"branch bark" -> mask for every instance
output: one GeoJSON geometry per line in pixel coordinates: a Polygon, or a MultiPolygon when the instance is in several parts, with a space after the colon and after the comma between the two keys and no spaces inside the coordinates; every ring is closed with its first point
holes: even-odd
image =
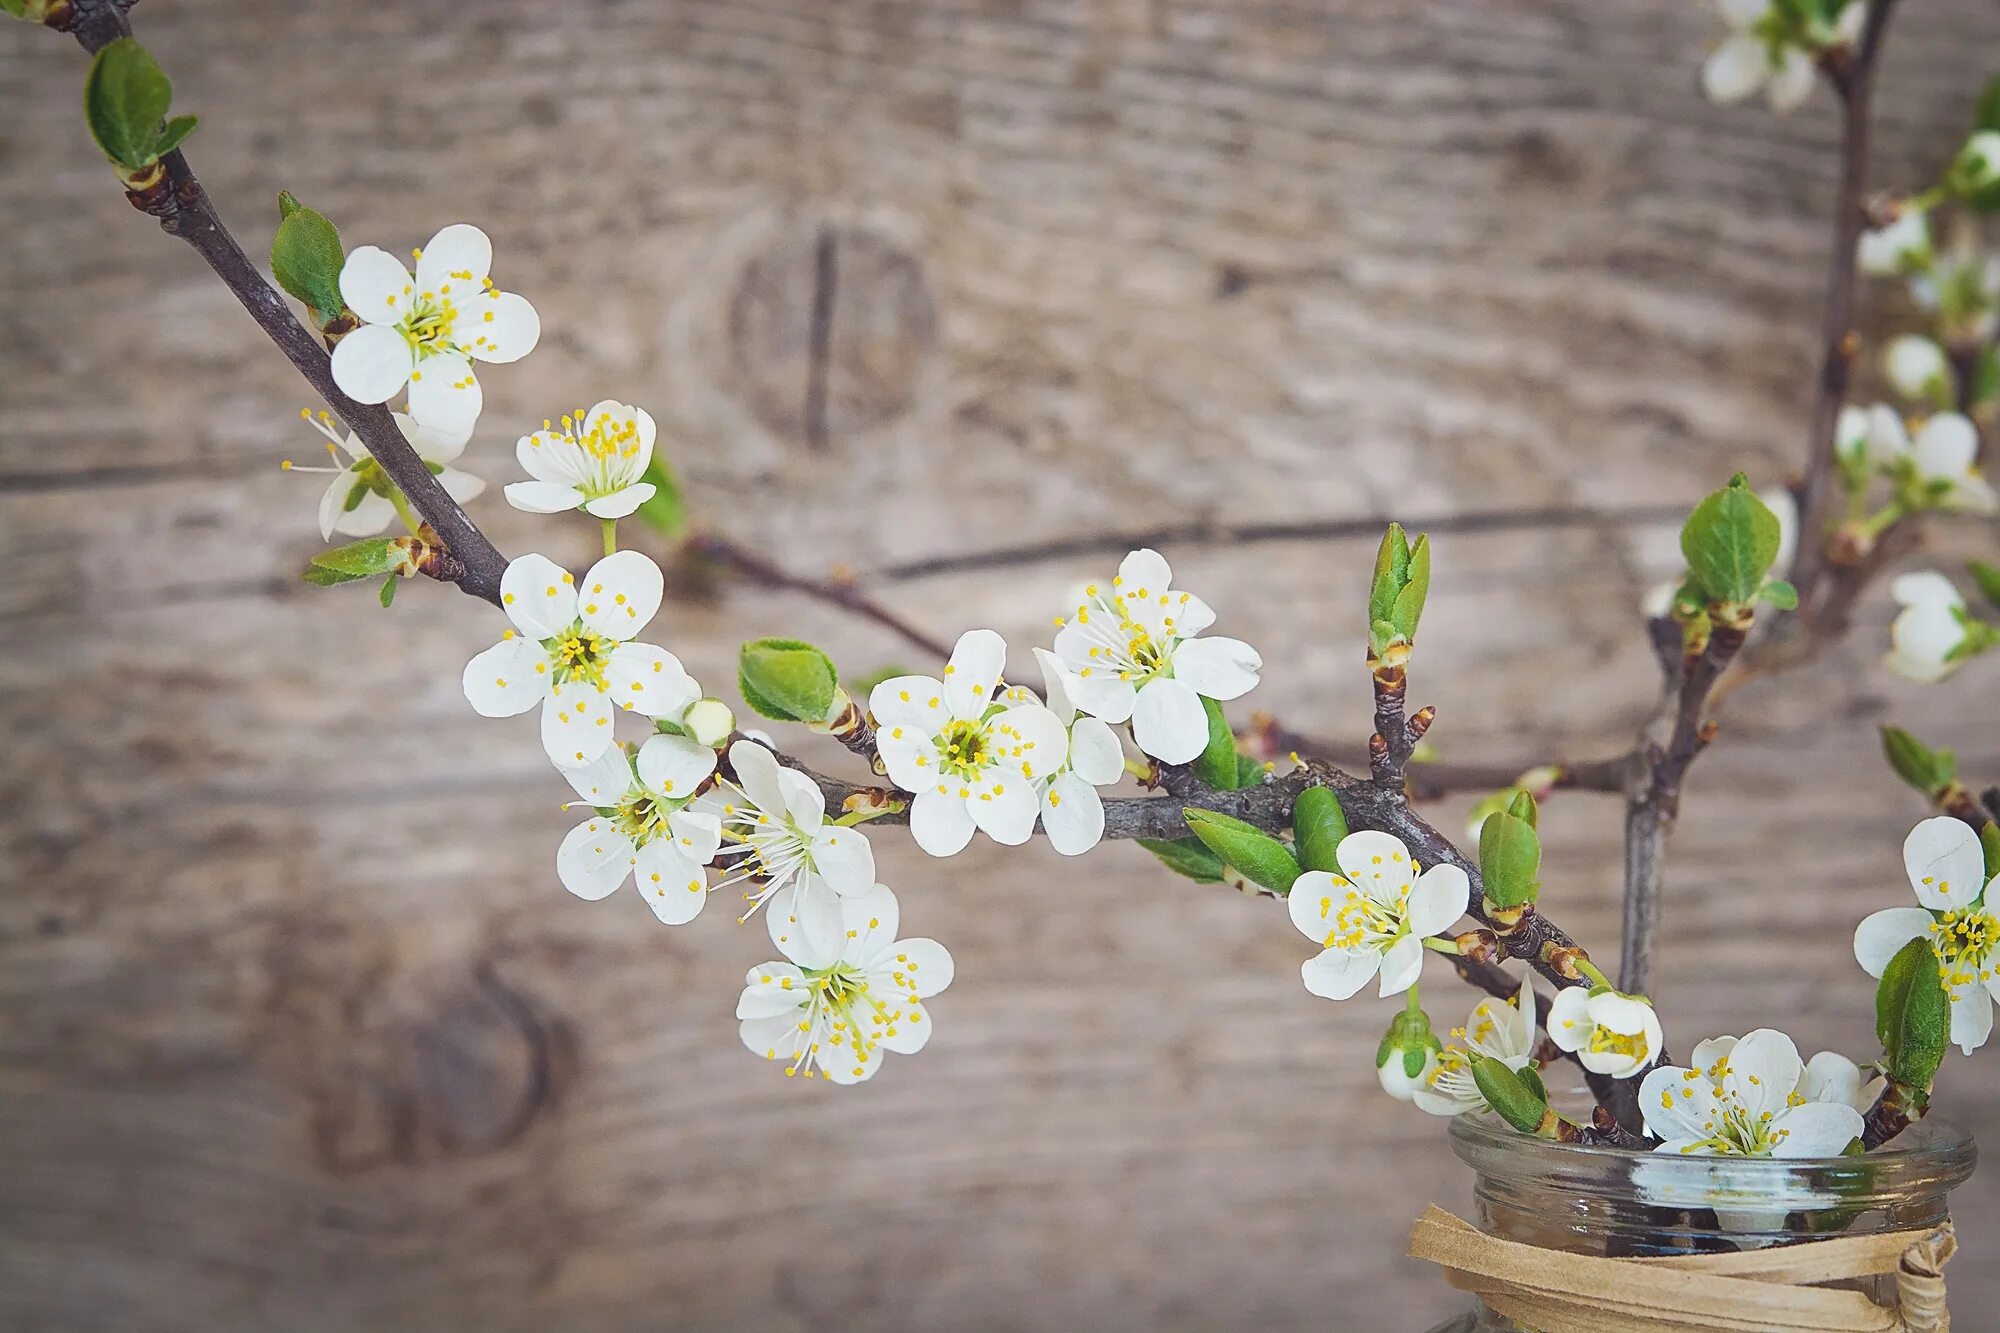
{"type": "Polygon", "coordinates": [[[949,658],[952,648],[863,593],[851,580],[810,578],[790,573],[766,557],[716,534],[698,533],[688,538],[683,548],[698,557],[714,561],[759,586],[799,593],[854,614],[885,628],[930,657],[949,658]]]}

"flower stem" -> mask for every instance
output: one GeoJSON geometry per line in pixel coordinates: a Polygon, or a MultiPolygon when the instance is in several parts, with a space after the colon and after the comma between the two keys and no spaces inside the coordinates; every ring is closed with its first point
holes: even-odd
{"type": "Polygon", "coordinates": [[[1455,956],[1461,954],[1462,950],[1455,940],[1451,940],[1440,937],[1427,937],[1421,941],[1424,948],[1443,954],[1455,956]]]}
{"type": "Polygon", "coordinates": [[[602,525],[603,553],[607,556],[616,552],[618,548],[616,536],[617,522],[616,518],[606,518],[601,521],[602,525]]]}
{"type": "Polygon", "coordinates": [[[1579,958],[1574,961],[1577,968],[1594,986],[1602,987],[1607,990],[1614,989],[1606,976],[1596,965],[1586,958],[1579,958]]]}
{"type": "Polygon", "coordinates": [[[399,488],[391,486],[388,491],[388,496],[398,515],[410,533],[415,536],[420,530],[422,522],[412,509],[408,500],[399,488]]]}

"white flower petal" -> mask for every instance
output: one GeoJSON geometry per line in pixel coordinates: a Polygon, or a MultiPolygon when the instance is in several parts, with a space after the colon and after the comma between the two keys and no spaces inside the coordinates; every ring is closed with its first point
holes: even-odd
{"type": "Polygon", "coordinates": [[[1173,653],[1174,678],[1185,683],[1201,695],[1221,701],[1233,700],[1246,693],[1258,683],[1261,666],[1261,656],[1244,641],[1226,637],[1197,638],[1183,643],[1173,653]]]}
{"type": "Polygon", "coordinates": [[[1712,1085],[1696,1071],[1669,1066],[1661,1066],[1650,1071],[1642,1081],[1638,1098],[1648,1133],[1662,1139],[1705,1138],[1709,1132],[1704,1126],[1714,1120],[1714,1095],[1712,1085]]]}
{"type": "Polygon", "coordinates": [[[504,640],[476,655],[464,668],[461,682],[467,698],[477,713],[489,717],[515,716],[531,709],[548,695],[550,684],[547,655],[540,642],[515,636],[504,640]]]}
{"type": "Polygon", "coordinates": [[[635,779],[632,761],[624,749],[615,745],[588,766],[558,770],[576,793],[582,803],[595,807],[611,806],[623,799],[633,786],[635,779]]]}
{"type": "Polygon", "coordinates": [[[1372,949],[1327,949],[1301,965],[1301,975],[1306,989],[1316,996],[1337,1000],[1349,998],[1358,992],[1380,971],[1383,955],[1372,949]]]}
{"type": "MultiPolygon", "coordinates": [[[[448,464],[457,460],[462,454],[471,437],[471,431],[450,432],[421,424],[406,413],[396,412],[391,414],[401,433],[421,458],[430,463],[448,464]]],[[[360,448],[358,439],[349,436],[350,448],[359,453],[360,448]]]]}
{"type": "Polygon", "coordinates": [[[784,955],[805,969],[827,968],[841,958],[845,937],[840,898],[812,872],[802,873],[771,896],[763,906],[770,937],[784,955]]]}
{"type": "MultiPolygon", "coordinates": [[[[1170,678],[1156,678],[1140,689],[1132,713],[1133,736],[1141,750],[1165,763],[1181,764],[1191,762],[1206,748],[1208,732],[1206,713],[1195,690],[1182,681],[1170,678]]],[[[1081,706],[1089,707],[1087,697],[1078,699],[1081,706]]]]}
{"type": "Polygon", "coordinates": [[[355,486],[350,473],[344,472],[334,480],[322,498],[320,516],[322,537],[329,540],[336,535],[359,537],[376,535],[383,531],[395,517],[394,505],[388,498],[365,490],[350,510],[347,505],[355,486]]]}
{"type": "Polygon", "coordinates": [[[1899,575],[1890,583],[1891,598],[1903,607],[1915,607],[1940,605],[1955,609],[1963,608],[1964,600],[1950,580],[1943,574],[1934,570],[1920,570],[1899,575]]]}
{"type": "Polygon", "coordinates": [[[1425,951],[1417,937],[1407,935],[1400,938],[1383,954],[1380,969],[1379,995],[1384,997],[1402,992],[1418,981],[1424,960],[1425,951]]]}
{"type": "MultiPolygon", "coordinates": [[[[1383,902],[1395,902],[1403,890],[1413,884],[1415,879],[1414,865],[1403,843],[1391,834],[1375,830],[1364,830],[1348,834],[1335,848],[1335,859],[1346,878],[1371,896],[1383,902]]],[[[1461,909],[1466,898],[1461,895],[1461,909]]]]}
{"type": "Polygon", "coordinates": [[[551,428],[519,437],[516,448],[517,462],[535,479],[578,488],[592,477],[592,470],[586,455],[566,431],[551,428]]]}
{"type": "Polygon", "coordinates": [[[1712,101],[1725,104],[1739,101],[1753,93],[1764,84],[1770,72],[1764,45],[1758,39],[1743,35],[1734,35],[1724,40],[1706,59],[1702,68],[1702,84],[1705,95],[1712,101]]]}
{"type": "Polygon", "coordinates": [[[740,1036],[745,1046],[755,1054],[772,1060],[783,1061],[793,1068],[804,1048],[809,1035],[799,1027],[803,1017],[803,1009],[792,1012],[746,1019],[740,1026],[740,1036]]]}
{"type": "Polygon", "coordinates": [[[1811,1102],[1778,1112],[1770,1127],[1775,1139],[1770,1156],[1781,1159],[1838,1157],[1864,1131],[1863,1115],[1850,1106],[1827,1102],[1811,1102]]]}
{"type": "Polygon", "coordinates": [[[1797,109],[1809,99],[1816,83],[1817,71],[1812,57],[1797,47],[1788,45],[1781,54],[1779,67],[1771,73],[1767,89],[1767,96],[1771,107],[1781,115],[1797,109]]]}
{"type": "Polygon", "coordinates": [[[652,483],[635,483],[605,495],[589,500],[584,507],[592,516],[602,519],[616,519],[626,517],[635,512],[655,494],[657,489],[652,483]]]}
{"type": "Polygon", "coordinates": [[[1546,1022],[1548,1034],[1558,1047],[1567,1052],[1576,1052],[1587,1043],[1595,1026],[1589,1015],[1587,992],[1581,986],[1560,988],[1555,994],[1546,1022]]]}
{"type": "MultiPolygon", "coordinates": [[[[1129,680],[1121,678],[1115,671],[1085,666],[1072,679],[1070,684],[1072,701],[1079,710],[1111,724],[1124,723],[1134,715],[1138,691],[1129,680]]],[[[1206,736],[1204,713],[1203,745],[1206,736]]]]}
{"type": "Polygon", "coordinates": [[[1031,650],[1043,677],[1047,705],[1066,725],[1074,720],[1076,711],[1069,692],[1071,673],[1060,657],[1046,649],[1036,647],[1031,650]]]}
{"type": "Polygon", "coordinates": [[[1337,914],[1343,901],[1350,890],[1344,882],[1338,882],[1332,874],[1322,871],[1305,871],[1293,883],[1287,895],[1287,907],[1292,922],[1299,931],[1323,948],[1328,947],[1337,914]]]}
{"type": "Polygon", "coordinates": [[[656,838],[638,849],[636,856],[635,881],[648,906],[660,921],[669,925],[685,924],[699,914],[705,904],[709,887],[704,869],[686,854],[677,842],[669,838],[656,838]]]}
{"type": "Polygon", "coordinates": [[[1924,423],[1912,442],[1912,456],[1919,476],[1927,480],[1956,480],[1967,474],[1978,454],[1979,434],[1971,420],[1960,412],[1940,412],[1924,423]]]}
{"type": "Polygon", "coordinates": [[[1949,1002],[1951,1013],[1950,1039],[1967,1055],[1985,1044],[1992,1030],[1994,1019],[1994,998],[1985,986],[1968,984],[1953,992],[1949,1002]]]}
{"type": "Polygon", "coordinates": [[[1943,349],[1934,340],[1910,333],[1893,339],[1883,351],[1884,374],[1902,397],[1917,400],[1930,400],[1938,383],[1949,385],[1952,381],[1952,371],[1943,349]]]}
{"type": "MultiPolygon", "coordinates": [[[[345,259],[338,281],[341,297],[365,324],[393,325],[400,321],[408,308],[407,292],[411,284],[411,275],[395,257],[379,247],[362,245],[350,252],[345,259]]],[[[397,342],[404,341],[397,333],[397,342]]]]}
{"type": "Polygon", "coordinates": [[[1889,962],[1910,940],[1927,937],[1933,924],[1933,918],[1923,908],[1891,908],[1875,912],[1865,918],[1856,929],[1853,947],[1858,962],[1870,976],[1880,978],[1889,962]]]}
{"type": "Polygon", "coordinates": [[[1810,1102],[1828,1102],[1861,1109],[1857,1104],[1861,1096],[1864,1080],[1859,1066],[1846,1056],[1834,1051],[1817,1052],[1807,1063],[1798,1093],[1810,1102]]]}
{"type": "Polygon", "coordinates": [[[875,862],[869,840],[860,829],[829,824],[821,827],[813,836],[810,851],[813,868],[838,895],[849,897],[865,893],[875,883],[875,862]]]}
{"type": "Polygon", "coordinates": [[[1117,735],[1108,724],[1095,717],[1078,717],[1070,729],[1068,762],[1075,775],[1092,786],[1106,786],[1118,782],[1124,774],[1124,755],[1117,735]]]}
{"type": "Polygon", "coordinates": [[[1736,1044],[1729,1057],[1729,1069],[1723,1080],[1724,1087],[1748,1112],[1754,1122],[1768,1112],[1774,1116],[1785,1108],[1788,1098],[1796,1089],[1803,1073],[1804,1065],[1795,1044],[1786,1033],[1765,1028],[1751,1031],[1736,1044]]]}
{"type": "Polygon", "coordinates": [[[780,768],[770,749],[751,740],[738,740],[731,745],[728,753],[732,772],[748,800],[764,813],[775,816],[781,815],[785,808],[785,796],[778,779],[780,768]]]}
{"type": "Polygon", "coordinates": [[[780,766],[776,776],[783,799],[782,813],[799,829],[810,832],[819,828],[825,820],[825,796],[810,777],[790,767],[780,766]]]}
{"type": "Polygon", "coordinates": [[[924,850],[933,856],[946,857],[961,851],[969,842],[976,827],[963,798],[934,788],[917,793],[911,804],[910,825],[912,839],[924,850]]]}
{"type": "MultiPolygon", "coordinates": [[[[456,353],[441,352],[418,360],[409,372],[409,404],[411,415],[421,422],[442,430],[470,430],[479,417],[483,404],[483,395],[468,358],[456,353]]],[[[345,346],[354,335],[340,345],[345,346]]]]}
{"type": "Polygon", "coordinates": [[[347,335],[335,346],[331,359],[331,374],[339,389],[358,403],[386,403],[408,382],[413,368],[413,353],[399,330],[384,324],[365,324],[347,335]]]}
{"type": "Polygon", "coordinates": [[[887,731],[900,726],[913,738],[927,739],[938,734],[951,718],[944,706],[944,688],[941,682],[926,676],[910,675],[890,678],[876,685],[870,693],[868,706],[880,729],[887,731]]]}
{"type": "Polygon", "coordinates": [[[954,648],[943,678],[945,704],[953,718],[977,719],[984,711],[1004,672],[1006,648],[1003,637],[991,629],[974,629],[961,635],[954,648]]]}
{"type": "Polygon", "coordinates": [[[657,734],[648,739],[640,748],[637,759],[637,772],[640,780],[649,790],[676,801],[688,799],[716,767],[716,751],[685,736],[657,734]]]}
{"type": "Polygon", "coordinates": [[[792,1016],[795,1022],[797,1013],[806,1003],[805,977],[798,967],[790,963],[768,962],[751,969],[737,1006],[736,1017],[740,1020],[763,1019],[781,1015],[792,1016]]]}
{"type": "Polygon", "coordinates": [[[705,866],[712,862],[721,845],[721,823],[719,817],[711,813],[692,809],[673,812],[668,818],[668,826],[680,853],[694,864],[705,866]]]}
{"type": "Polygon", "coordinates": [[[482,230],[472,224],[460,223],[441,228],[422,249],[415,276],[420,293],[447,294],[460,304],[472,294],[478,292],[491,267],[492,249],[490,240],[482,230]]]}
{"type": "Polygon", "coordinates": [[[977,794],[966,803],[976,826],[997,842],[1011,846],[1024,844],[1032,834],[1041,805],[1032,784],[1026,780],[995,782],[989,790],[977,794]]]}
{"type": "Polygon", "coordinates": [[[1042,798],[1041,820],[1051,847],[1061,855],[1072,856],[1087,852],[1101,841],[1104,827],[1103,803],[1094,786],[1075,773],[1065,773],[1050,784],[1042,798]]]}
{"type": "Polygon", "coordinates": [[[557,870],[564,887],[577,896],[594,901],[606,897],[624,882],[631,872],[635,851],[630,840],[604,817],[594,817],[578,825],[563,839],[557,854],[557,870]]]}
{"type": "Polygon", "coordinates": [[[1443,933],[1465,914],[1470,896],[1469,878],[1463,870],[1455,866],[1441,864],[1429,868],[1414,883],[1406,912],[1406,924],[1413,936],[1420,939],[1443,933]]]}
{"type": "Polygon", "coordinates": [[[467,503],[484,493],[486,482],[475,475],[456,468],[444,467],[437,475],[439,483],[453,500],[462,505],[467,503]]]}
{"type": "Polygon", "coordinates": [[[541,734],[546,753],[558,767],[584,766],[600,756],[613,740],[613,706],[607,694],[586,683],[572,682],[553,687],[542,711],[541,734]]]}
{"type": "Polygon", "coordinates": [[[491,291],[476,297],[454,327],[454,339],[472,357],[487,363],[510,363],[523,357],[538,344],[540,331],[539,317],[532,304],[517,294],[491,291]]]}
{"type": "Polygon", "coordinates": [[[579,616],[587,627],[619,641],[633,639],[656,615],[663,596],[664,580],[658,564],[638,550],[623,550],[603,558],[593,565],[578,585],[579,616]]]}
{"type": "Polygon", "coordinates": [[[576,594],[569,574],[545,556],[531,553],[514,559],[503,573],[501,584],[503,610],[516,629],[529,638],[537,640],[548,639],[568,628],[576,618],[576,594]]]}
{"type": "Polygon", "coordinates": [[[565,512],[576,509],[585,502],[581,491],[572,486],[557,482],[529,481],[508,484],[503,491],[510,506],[526,512],[542,514],[565,512]]]}
{"type": "Polygon", "coordinates": [[[699,686],[686,672],[674,655],[652,644],[630,642],[618,644],[605,663],[605,677],[611,699],[620,706],[654,718],[676,719],[701,696],[699,686]]]}
{"type": "Polygon", "coordinates": [[[1982,892],[1985,882],[1983,852],[1978,834],[1960,819],[1940,815],[1920,822],[1909,834],[1904,845],[1904,864],[1920,904],[1935,911],[1967,906],[1982,892]]]}

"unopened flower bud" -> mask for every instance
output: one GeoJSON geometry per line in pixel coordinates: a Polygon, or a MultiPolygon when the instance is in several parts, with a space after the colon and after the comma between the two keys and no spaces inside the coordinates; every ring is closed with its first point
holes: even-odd
{"type": "Polygon", "coordinates": [[[722,700],[706,696],[689,706],[681,721],[682,727],[697,744],[717,748],[724,744],[734,729],[735,721],[732,709],[722,700]]]}
{"type": "Polygon", "coordinates": [[[1422,1009],[1404,1009],[1393,1019],[1378,1048],[1376,1059],[1379,1082],[1385,1092],[1399,1100],[1410,1101],[1418,1088],[1423,1087],[1435,1067],[1441,1044],[1435,1036],[1427,1016],[1422,1009]]]}

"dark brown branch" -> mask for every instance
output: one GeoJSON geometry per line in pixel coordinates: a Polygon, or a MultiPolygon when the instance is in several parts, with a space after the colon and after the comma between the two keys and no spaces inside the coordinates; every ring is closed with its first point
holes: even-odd
{"type": "Polygon", "coordinates": [[[716,534],[698,533],[688,538],[685,550],[723,566],[762,587],[799,593],[846,611],[884,627],[933,658],[948,658],[952,648],[864,594],[850,578],[815,579],[790,573],[763,556],[716,534]]]}
{"type": "MultiPolygon", "coordinates": [[[[1558,789],[1622,794],[1630,753],[1608,758],[1576,761],[1564,760],[1527,765],[1434,761],[1410,762],[1404,771],[1405,789],[1411,800],[1433,800],[1457,793],[1487,793],[1510,788],[1531,774],[1539,779],[1533,788],[1538,798],[1558,789]]],[[[1259,759],[1273,760],[1294,754],[1309,754],[1341,763],[1358,764],[1366,760],[1361,747],[1339,746],[1291,729],[1268,713],[1254,712],[1249,726],[1238,737],[1240,750],[1259,759]]]]}
{"type": "MultiPolygon", "coordinates": [[[[137,208],[157,218],[164,231],[185,241],[200,255],[271,340],[365,446],[447,548],[452,560],[440,563],[462,590],[499,605],[499,582],[507,562],[430,471],[398,429],[387,406],[359,404],[342,393],[332,379],[327,348],[294,315],[283,297],[270,286],[223,223],[180,150],[163,158],[164,177],[156,186],[128,193],[137,208]]],[[[69,30],[91,54],[131,31],[122,6],[109,0],[73,0],[69,30]]]]}
{"type": "Polygon", "coordinates": [[[1865,204],[1870,132],[1870,110],[1878,55],[1896,0],[1871,0],[1861,34],[1852,49],[1828,59],[1828,74],[1842,105],[1841,173],[1834,204],[1834,227],[1820,333],[1821,365],[1810,428],[1805,472],[1800,490],[1801,540],[1792,578],[1803,604],[1808,606],[1827,565],[1822,541],[1835,500],[1837,422],[1846,400],[1852,362],[1859,344],[1853,327],[1858,243],[1867,222],[1865,204]]]}

